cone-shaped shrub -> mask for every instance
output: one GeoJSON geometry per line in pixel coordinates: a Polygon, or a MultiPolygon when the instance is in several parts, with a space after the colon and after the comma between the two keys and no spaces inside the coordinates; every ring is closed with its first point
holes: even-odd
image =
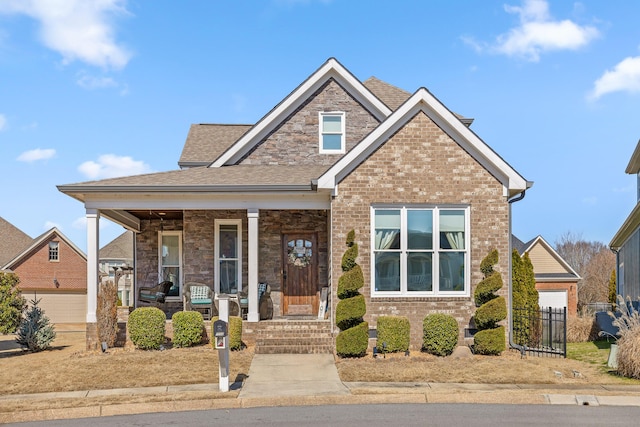
{"type": "Polygon", "coordinates": [[[343,255],[341,265],[343,274],[339,280],[337,296],[340,300],[336,307],[336,324],[341,330],[336,339],[336,353],[342,357],[361,357],[365,355],[368,347],[368,324],[362,320],[366,310],[365,297],[357,291],[364,286],[364,278],[360,266],[355,262],[358,255],[358,246],[355,242],[355,231],[351,230],[347,235],[346,240],[347,249],[343,255]]]}
{"type": "Polygon", "coordinates": [[[498,323],[507,317],[506,300],[493,294],[502,287],[502,278],[499,272],[496,272],[493,267],[498,261],[498,252],[494,249],[482,260],[480,269],[483,274],[484,278],[476,287],[474,294],[474,298],[477,304],[482,303],[478,308],[474,316],[475,322],[479,331],[474,335],[474,352],[478,354],[497,355],[501,353],[506,348],[504,326],[497,327],[498,323]]]}
{"type": "Polygon", "coordinates": [[[34,352],[38,352],[48,349],[56,336],[55,330],[49,319],[45,314],[43,310],[38,306],[40,299],[33,299],[30,306],[27,311],[18,328],[17,333],[16,342],[26,350],[34,352]]]}

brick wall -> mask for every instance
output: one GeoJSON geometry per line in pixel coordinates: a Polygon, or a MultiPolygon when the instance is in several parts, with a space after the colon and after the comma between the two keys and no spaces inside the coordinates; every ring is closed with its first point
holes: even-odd
{"type": "MultiPolygon", "coordinates": [[[[464,337],[464,329],[469,327],[474,311],[473,290],[482,277],[479,269],[481,260],[494,248],[499,251],[500,260],[495,269],[503,273],[504,286],[498,293],[507,297],[509,225],[509,209],[502,185],[461,147],[447,135],[423,113],[419,113],[339,184],[338,194],[332,202],[332,283],[337,284],[341,270],[340,264],[347,232],[354,228],[360,254],[357,260],[364,272],[365,286],[361,291],[367,300],[367,313],[364,319],[375,328],[377,316],[386,315],[403,315],[409,318],[411,325],[411,348],[419,351],[422,341],[422,320],[427,314],[438,312],[452,314],[459,322],[461,344],[464,337]],[[441,298],[371,298],[370,229],[370,206],[375,203],[461,204],[470,206],[471,293],[469,297],[441,298]]],[[[333,313],[337,301],[335,285],[332,291],[333,313]]]]}
{"type": "Polygon", "coordinates": [[[54,292],[60,292],[72,290],[77,291],[86,290],[87,265],[85,259],[80,255],[62,239],[54,235],[49,239],[43,242],[19,263],[14,266],[13,270],[20,279],[20,288],[27,290],[46,290],[54,292]],[[58,255],[58,261],[49,261],[49,241],[59,242],[58,255]],[[54,277],[58,280],[59,288],[55,288],[54,277]]]}
{"type": "Polygon", "coordinates": [[[341,111],[345,112],[345,123],[346,151],[348,151],[380,123],[338,84],[332,79],[326,83],[302,106],[283,121],[281,126],[276,129],[240,162],[244,164],[318,165],[331,165],[336,162],[341,155],[319,154],[319,137],[318,112],[341,111]]]}

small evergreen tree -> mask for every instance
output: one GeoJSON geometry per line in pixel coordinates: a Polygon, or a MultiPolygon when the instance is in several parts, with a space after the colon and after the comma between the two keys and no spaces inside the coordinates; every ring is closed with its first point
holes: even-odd
{"type": "Polygon", "coordinates": [[[539,310],[538,299],[538,292],[535,287],[535,274],[528,253],[521,257],[516,249],[512,253],[512,301],[513,329],[515,342],[520,345],[531,345],[538,340],[540,325],[532,319],[537,319],[538,315],[529,315],[539,310]]]}
{"type": "Polygon", "coordinates": [[[40,299],[33,299],[29,308],[17,331],[17,335],[16,342],[26,350],[34,352],[42,351],[49,348],[56,336],[54,328],[49,319],[45,314],[43,310],[38,306],[40,299]]]}
{"type": "Polygon", "coordinates": [[[346,241],[347,249],[342,258],[341,266],[343,273],[338,282],[337,296],[340,300],[336,307],[336,324],[341,330],[336,339],[336,353],[342,357],[361,357],[365,355],[368,347],[368,323],[363,320],[366,309],[364,296],[359,293],[359,289],[364,286],[364,278],[361,268],[356,262],[358,254],[358,246],[355,242],[355,231],[351,230],[347,235],[346,241]]]}
{"type": "Polygon", "coordinates": [[[0,272],[0,334],[9,334],[14,333],[19,325],[22,318],[22,314],[26,307],[26,302],[25,298],[21,296],[20,290],[18,286],[19,282],[19,278],[15,273],[9,272],[0,272]]]}

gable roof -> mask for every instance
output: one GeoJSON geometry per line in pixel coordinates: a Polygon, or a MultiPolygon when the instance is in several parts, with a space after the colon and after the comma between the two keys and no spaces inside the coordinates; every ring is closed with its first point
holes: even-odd
{"type": "Polygon", "coordinates": [[[22,249],[26,247],[31,243],[33,239],[25,233],[1,217],[0,218],[0,236],[3,236],[0,240],[0,268],[9,261],[22,249]]]}
{"type": "Polygon", "coordinates": [[[576,281],[582,278],[553,248],[542,236],[538,235],[533,239],[526,243],[522,243],[518,238],[512,235],[512,247],[517,250],[521,257],[526,253],[531,253],[537,247],[542,248],[545,252],[545,268],[539,264],[537,270],[534,261],[534,270],[536,281],[542,282],[547,281],[576,281]],[[550,269],[555,271],[549,271],[550,269]]]}
{"type": "Polygon", "coordinates": [[[85,253],[81,250],[61,232],[55,227],[54,227],[34,239],[31,244],[20,252],[3,266],[2,269],[11,269],[16,264],[29,256],[33,250],[39,247],[44,242],[51,240],[54,236],[58,236],[62,240],[80,256],[86,261],[87,258],[85,253]]]}
{"type": "Polygon", "coordinates": [[[318,188],[333,189],[346,176],[367,158],[380,146],[419,112],[423,112],[495,177],[501,182],[507,191],[508,198],[520,193],[531,187],[533,183],[526,180],[508,164],[453,113],[425,88],[420,88],[403,104],[398,108],[349,152],[345,155],[323,174],[318,181],[318,188]]]}
{"type": "Polygon", "coordinates": [[[99,250],[99,259],[108,259],[129,260],[133,259],[133,231],[126,231],[118,236],[99,250]]]}
{"type": "Polygon", "coordinates": [[[378,120],[382,120],[391,113],[390,109],[334,58],[329,58],[324,64],[267,114],[219,157],[211,163],[210,167],[218,167],[233,164],[238,161],[286,118],[305,102],[315,92],[327,82],[332,79],[341,86],[378,120]]]}

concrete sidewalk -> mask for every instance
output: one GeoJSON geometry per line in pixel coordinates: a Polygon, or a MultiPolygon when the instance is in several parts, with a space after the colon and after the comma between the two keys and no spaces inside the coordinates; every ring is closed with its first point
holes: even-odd
{"type": "Polygon", "coordinates": [[[151,387],[0,396],[0,408],[23,407],[27,409],[0,413],[0,423],[107,416],[140,413],[275,406],[400,403],[482,403],[590,405],[640,406],[640,385],[498,384],[425,383],[419,382],[405,383],[393,382],[377,383],[353,382],[343,383],[338,376],[333,355],[259,355],[254,356],[248,376],[243,383],[233,383],[228,393],[220,392],[218,383],[190,385],[151,387]]]}

